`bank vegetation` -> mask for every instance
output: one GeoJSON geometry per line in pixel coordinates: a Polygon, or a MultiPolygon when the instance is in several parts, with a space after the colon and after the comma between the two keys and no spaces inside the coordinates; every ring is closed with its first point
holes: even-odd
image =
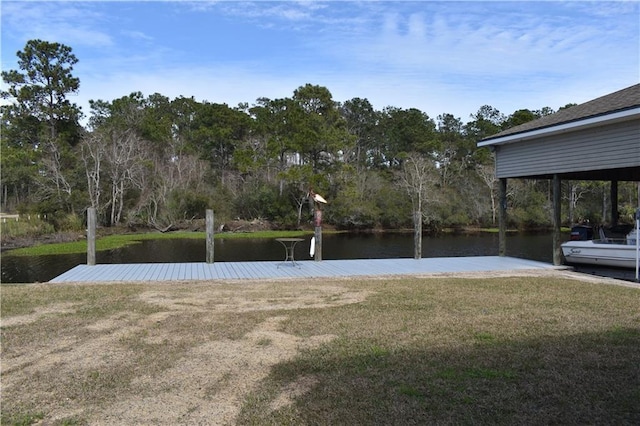
{"type": "MultiPolygon", "coordinates": [[[[2,144],[0,206],[3,212],[41,219],[41,225],[22,232],[40,235],[85,229],[87,207],[96,208],[101,226],[123,229],[171,229],[188,227],[191,221],[203,218],[207,208],[213,209],[220,224],[233,220],[266,220],[278,229],[297,229],[311,223],[313,212],[307,195],[311,189],[329,200],[323,215],[324,223],[337,229],[358,230],[412,228],[416,207],[426,232],[450,227],[495,226],[497,218],[496,182],[491,151],[477,148],[477,141],[506,129],[554,112],[553,108],[521,109],[507,115],[486,104],[464,120],[446,112],[433,116],[415,108],[384,107],[376,110],[365,97],[336,102],[328,88],[308,83],[293,90],[292,96],[279,99],[262,98],[235,106],[182,96],[172,100],[158,92],[147,96],[138,92],[111,99],[94,99],[86,112],[70,101],[81,89],[81,81],[73,75],[73,67],[79,60],[68,45],[32,39],[18,55],[18,70],[3,71],[2,144]]],[[[507,196],[509,228],[534,228],[550,226],[550,185],[548,181],[514,180],[510,181],[507,196]]],[[[610,220],[609,183],[564,181],[563,223],[590,220],[593,224],[610,220]]],[[[620,220],[632,218],[638,189],[627,181],[619,185],[620,220]]],[[[12,235],[12,228],[5,228],[2,235],[12,235]]]]}

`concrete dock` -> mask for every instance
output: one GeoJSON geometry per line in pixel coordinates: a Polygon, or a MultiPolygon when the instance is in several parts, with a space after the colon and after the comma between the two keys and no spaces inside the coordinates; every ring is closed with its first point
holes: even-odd
{"type": "Polygon", "coordinates": [[[409,258],[385,259],[326,260],[319,262],[309,260],[292,262],[272,261],[232,262],[154,263],[79,265],[49,281],[51,283],[78,282],[137,282],[191,280],[243,280],[254,279],[305,278],[412,275],[423,275],[449,273],[551,269],[556,267],[547,263],[511,257],[489,256],[473,256],[471,257],[448,257],[415,259],[409,258]]]}

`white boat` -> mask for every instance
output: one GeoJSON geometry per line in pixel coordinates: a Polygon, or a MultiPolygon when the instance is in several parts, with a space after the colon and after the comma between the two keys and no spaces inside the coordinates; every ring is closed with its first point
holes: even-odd
{"type": "Polygon", "coordinates": [[[574,264],[582,264],[599,265],[626,268],[636,268],[638,249],[636,242],[637,230],[632,230],[625,238],[621,239],[604,238],[588,240],[569,241],[561,244],[562,250],[567,263],[574,264]]]}

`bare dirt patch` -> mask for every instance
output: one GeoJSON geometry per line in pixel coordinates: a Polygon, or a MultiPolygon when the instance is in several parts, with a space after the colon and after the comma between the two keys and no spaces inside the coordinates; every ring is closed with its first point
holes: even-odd
{"type": "Polygon", "coordinates": [[[65,302],[52,305],[39,309],[37,311],[30,314],[17,316],[6,318],[2,318],[1,327],[8,327],[27,324],[35,322],[44,316],[54,314],[74,313],[74,304],[65,302]]]}
{"type": "MultiPolygon", "coordinates": [[[[2,361],[4,406],[18,412],[30,411],[30,401],[44,400],[50,402],[37,408],[46,413],[45,423],[81,418],[90,424],[232,424],[244,399],[270,372],[273,365],[293,359],[302,349],[312,349],[332,340],[334,335],[295,336],[281,331],[288,319],[287,310],[327,308],[362,302],[371,292],[353,290],[339,284],[325,285],[318,283],[273,283],[231,284],[193,283],[189,285],[170,286],[165,284],[142,286],[134,298],[141,312],[120,310],[87,322],[70,321],[69,326],[59,337],[45,340],[28,348],[10,346],[2,361]],[[223,321],[228,315],[247,315],[254,326],[223,321]],[[247,331],[221,338],[215,332],[216,327],[237,328],[247,331]],[[168,364],[160,369],[149,366],[156,361],[168,364]],[[144,305],[157,312],[144,313],[144,305]],[[58,394],[53,399],[46,394],[58,394]],[[113,391],[103,389],[112,386],[113,391]]],[[[32,314],[3,318],[3,330],[9,335],[20,326],[27,325],[49,327],[48,323],[86,308],[77,303],[55,303],[40,308],[32,314]]],[[[274,407],[285,406],[291,397],[304,393],[311,381],[285,388],[274,407]]]]}
{"type": "Polygon", "coordinates": [[[106,407],[96,416],[102,419],[95,424],[232,424],[244,399],[270,371],[275,364],[292,359],[301,348],[311,348],[334,339],[332,335],[314,336],[304,339],[279,331],[280,324],[288,319],[285,315],[268,318],[238,340],[225,340],[210,342],[191,349],[174,367],[164,371],[162,377],[139,377],[132,385],[140,389],[156,389],[152,394],[145,393],[120,401],[106,407]]]}
{"type": "Polygon", "coordinates": [[[236,312],[267,311],[295,309],[321,308],[361,302],[367,297],[368,291],[352,291],[345,287],[303,283],[297,283],[275,292],[273,284],[254,282],[239,292],[236,286],[226,289],[222,289],[214,287],[203,288],[197,293],[178,294],[169,287],[141,293],[140,299],[146,303],[152,304],[174,311],[185,310],[203,312],[236,312]]]}

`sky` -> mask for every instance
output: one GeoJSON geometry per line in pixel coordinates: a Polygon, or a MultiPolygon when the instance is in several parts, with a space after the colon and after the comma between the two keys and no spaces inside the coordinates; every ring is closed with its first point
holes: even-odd
{"type": "Polygon", "coordinates": [[[110,101],[140,90],[145,97],[157,92],[172,99],[182,96],[235,107],[240,103],[254,104],[258,98],[274,99],[292,97],[295,89],[310,83],[328,88],[335,101],[342,102],[355,98],[366,98],[378,111],[386,107],[417,108],[435,119],[439,114],[451,114],[467,123],[482,105],[490,105],[507,116],[520,109],[559,108],[569,103],[579,104],[640,82],[640,1],[515,1],[247,1],[1,1],[1,70],[19,69],[16,54],[31,38],[60,43],[70,46],[78,60],[72,74],[80,79],[79,93],[68,98],[89,115],[89,99],[110,101]]]}

